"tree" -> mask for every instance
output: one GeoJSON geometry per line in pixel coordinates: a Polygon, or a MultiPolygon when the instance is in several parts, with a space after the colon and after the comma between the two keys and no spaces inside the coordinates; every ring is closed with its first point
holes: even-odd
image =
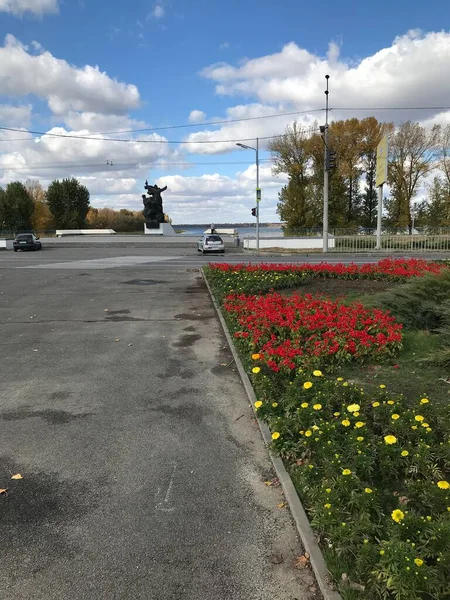
{"type": "Polygon", "coordinates": [[[38,180],[29,180],[26,181],[25,186],[29,194],[33,201],[34,207],[32,221],[32,226],[35,231],[46,231],[54,229],[55,227],[54,219],[47,204],[46,196],[46,192],[38,180]]]}
{"type": "Polygon", "coordinates": [[[64,179],[61,181],[56,180],[51,183],[47,191],[47,203],[55,221],[55,228],[78,229],[84,227],[89,208],[89,203],[90,197],[88,189],[84,186],[76,179],[64,179]]]}
{"type": "Polygon", "coordinates": [[[428,201],[426,211],[426,224],[431,227],[450,227],[450,185],[446,180],[439,177],[435,177],[432,184],[428,189],[428,201]]]}
{"type": "Polygon", "coordinates": [[[401,125],[395,133],[391,135],[390,144],[388,178],[393,199],[390,217],[394,226],[401,227],[408,227],[411,234],[412,232],[411,202],[417,192],[420,182],[435,166],[436,153],[440,136],[440,127],[436,126],[429,130],[417,123],[407,122],[401,125]]]}
{"type": "Polygon", "coordinates": [[[0,194],[0,228],[9,231],[19,231],[30,230],[32,227],[33,202],[24,186],[21,182],[13,182],[8,184],[5,191],[0,194]]]}

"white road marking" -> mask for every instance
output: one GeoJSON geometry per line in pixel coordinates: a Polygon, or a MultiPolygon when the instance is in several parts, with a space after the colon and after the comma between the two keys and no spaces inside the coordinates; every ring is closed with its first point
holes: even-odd
{"type": "Polygon", "coordinates": [[[81,260],[76,260],[68,262],[51,263],[35,265],[28,265],[16,267],[20,269],[78,269],[87,270],[113,268],[136,266],[158,262],[181,259],[178,257],[169,256],[165,257],[145,256],[120,256],[114,257],[97,259],[81,260]]]}
{"type": "Polygon", "coordinates": [[[156,504],[155,509],[164,512],[172,512],[176,509],[171,503],[171,496],[174,480],[176,470],[177,466],[176,463],[172,463],[172,470],[171,475],[167,489],[164,495],[159,487],[155,496],[155,500],[156,504]]]}

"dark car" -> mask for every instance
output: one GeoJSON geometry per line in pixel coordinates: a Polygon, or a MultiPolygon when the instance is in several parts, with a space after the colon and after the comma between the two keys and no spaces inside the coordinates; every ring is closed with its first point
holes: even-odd
{"type": "Polygon", "coordinates": [[[19,250],[41,250],[42,248],[41,242],[40,242],[38,237],[33,234],[18,234],[13,242],[13,248],[15,253],[19,250]]]}

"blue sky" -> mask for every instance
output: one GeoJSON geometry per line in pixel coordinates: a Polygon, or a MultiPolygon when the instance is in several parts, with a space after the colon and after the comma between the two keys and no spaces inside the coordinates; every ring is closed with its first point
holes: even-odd
{"type": "MultiPolygon", "coordinates": [[[[250,121],[213,127],[202,125],[201,120],[248,118],[293,111],[306,111],[323,106],[324,73],[331,73],[331,104],[337,107],[372,106],[450,106],[449,83],[441,76],[448,63],[450,43],[447,1],[435,1],[432,10],[423,11],[423,3],[400,0],[369,5],[356,1],[327,2],[271,1],[137,0],[0,0],[0,111],[0,125],[56,133],[91,134],[199,122],[191,129],[160,130],[157,135],[165,141],[208,141],[264,137],[281,133],[293,117],[250,121]]],[[[167,183],[166,209],[177,222],[250,220],[254,185],[254,153],[237,149],[234,143],[193,145],[155,144],[153,132],[114,136],[137,139],[138,143],[68,140],[5,132],[0,140],[0,186],[13,179],[39,178],[45,186],[53,177],[78,176],[90,187],[93,205],[140,209],[141,184],[146,177],[167,183]],[[114,167],[105,170],[104,165],[111,158],[114,167]]],[[[284,177],[273,178],[268,160],[262,164],[263,202],[261,206],[263,220],[276,220],[276,199],[284,177]]],[[[383,112],[377,117],[447,122],[448,115],[429,111],[414,113],[392,114],[383,112]]],[[[322,113],[299,115],[301,122],[310,127],[322,113]]],[[[334,118],[344,117],[335,109],[334,118]]],[[[262,159],[269,158],[263,147],[262,159]]]]}

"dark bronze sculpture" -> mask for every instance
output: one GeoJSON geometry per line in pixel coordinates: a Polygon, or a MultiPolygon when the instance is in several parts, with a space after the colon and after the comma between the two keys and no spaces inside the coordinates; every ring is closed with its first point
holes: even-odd
{"type": "Polygon", "coordinates": [[[160,225],[165,222],[165,218],[163,210],[162,199],[162,194],[168,187],[160,188],[156,185],[152,186],[146,180],[145,187],[148,195],[143,195],[144,211],[143,211],[146,222],[147,229],[158,229],[160,225]]]}

